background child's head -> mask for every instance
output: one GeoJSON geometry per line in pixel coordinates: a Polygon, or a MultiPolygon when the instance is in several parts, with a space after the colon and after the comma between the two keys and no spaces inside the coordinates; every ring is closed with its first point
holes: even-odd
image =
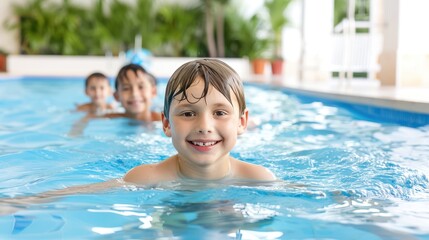
{"type": "Polygon", "coordinates": [[[135,64],[131,64],[133,63],[125,65],[119,70],[119,71],[115,80],[115,90],[117,91],[120,85],[124,79],[127,79],[127,72],[130,71],[134,72],[137,75],[138,72],[145,74],[150,83],[152,87],[156,90],[157,84],[158,83],[156,77],[150,73],[145,70],[142,66],[135,64]]]}
{"type": "Polygon", "coordinates": [[[136,64],[127,64],[120,69],[117,75],[115,82],[115,88],[116,90],[114,94],[116,100],[120,102],[127,112],[133,114],[139,114],[145,111],[150,110],[152,102],[151,101],[156,95],[157,91],[156,86],[157,82],[155,77],[149,73],[142,67],[136,64]]]}
{"type": "Polygon", "coordinates": [[[86,78],[85,83],[85,92],[87,96],[91,98],[91,102],[96,104],[99,105],[104,104],[109,96],[111,96],[112,92],[109,80],[107,76],[101,73],[97,72],[91,74],[86,78]]]}
{"type": "Polygon", "coordinates": [[[237,73],[227,64],[217,59],[199,59],[184,64],[175,71],[169,80],[167,84],[164,101],[164,114],[167,119],[169,118],[169,113],[171,104],[174,98],[178,96],[182,96],[178,101],[187,100],[186,90],[196,82],[197,78],[201,78],[204,82],[205,87],[202,96],[197,96],[204,99],[208,92],[210,84],[217,90],[232,104],[231,90],[237,99],[239,106],[239,111],[240,115],[243,114],[246,108],[243,85],[241,80],[237,73]]]}

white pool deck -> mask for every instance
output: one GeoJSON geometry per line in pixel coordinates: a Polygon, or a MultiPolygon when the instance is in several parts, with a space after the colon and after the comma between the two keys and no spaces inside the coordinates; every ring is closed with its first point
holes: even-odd
{"type": "MultiPolygon", "coordinates": [[[[287,76],[280,77],[264,76],[263,77],[252,75],[250,71],[249,63],[247,59],[222,59],[236,70],[239,75],[246,81],[257,82],[279,86],[295,91],[314,96],[354,103],[358,103],[391,108],[407,111],[429,114],[429,87],[397,87],[381,86],[370,81],[364,80],[340,81],[336,80],[314,81],[303,81],[295,80],[287,76]]],[[[84,57],[44,56],[29,56],[13,55],[8,57],[8,73],[0,73],[0,80],[5,77],[16,76],[86,76],[90,73],[96,71],[100,71],[109,75],[114,76],[123,64],[124,59],[117,58],[95,57],[88,56],[84,57]]],[[[153,58],[151,70],[154,75],[158,77],[169,77],[181,64],[193,59],[187,58],[153,58]]]]}
{"type": "Polygon", "coordinates": [[[383,86],[374,86],[374,84],[369,84],[365,83],[365,80],[345,81],[330,80],[323,82],[297,82],[285,82],[274,84],[303,93],[307,93],[315,96],[347,102],[365,104],[396,109],[401,110],[422,113],[429,114],[429,88],[425,87],[405,87],[383,86]]]}

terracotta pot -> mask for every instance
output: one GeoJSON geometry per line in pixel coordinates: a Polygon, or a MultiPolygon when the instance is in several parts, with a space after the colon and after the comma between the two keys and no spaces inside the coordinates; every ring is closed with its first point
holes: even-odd
{"type": "Polygon", "coordinates": [[[0,72],[6,72],[7,67],[6,62],[7,64],[7,56],[5,55],[0,54],[0,72]]]}
{"type": "Polygon", "coordinates": [[[283,73],[283,68],[284,60],[280,59],[276,59],[276,60],[271,61],[271,66],[272,74],[275,75],[282,75],[283,73]]]}
{"type": "Polygon", "coordinates": [[[265,70],[265,67],[267,63],[267,60],[265,59],[254,59],[251,61],[252,65],[253,73],[257,75],[261,75],[264,74],[265,70]]]}

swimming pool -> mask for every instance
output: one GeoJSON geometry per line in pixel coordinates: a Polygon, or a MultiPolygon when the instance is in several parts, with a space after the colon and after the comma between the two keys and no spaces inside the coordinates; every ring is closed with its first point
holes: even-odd
{"type": "MultiPolygon", "coordinates": [[[[283,90],[248,83],[245,88],[251,118],[259,124],[242,135],[232,153],[234,157],[267,167],[285,182],[261,185],[188,182],[144,189],[140,188],[113,189],[103,193],[71,195],[38,205],[16,206],[21,210],[14,213],[0,216],[0,239],[237,239],[429,239],[429,125],[407,126],[363,113],[348,105],[293,93],[283,90]]],[[[176,153],[169,139],[163,135],[160,123],[146,124],[124,119],[99,119],[91,121],[81,135],[72,137],[68,135],[71,128],[83,115],[71,111],[76,103],[81,103],[87,100],[83,93],[83,78],[35,78],[0,80],[0,198],[32,195],[49,190],[102,181],[123,176],[126,171],[139,164],[156,162],[176,153]]],[[[165,82],[161,82],[156,103],[159,108],[165,82]]]]}

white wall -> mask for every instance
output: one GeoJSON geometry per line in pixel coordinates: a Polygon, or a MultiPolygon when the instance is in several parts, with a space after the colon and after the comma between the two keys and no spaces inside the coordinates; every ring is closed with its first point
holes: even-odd
{"type": "Polygon", "coordinates": [[[425,0],[402,0],[399,4],[399,17],[398,30],[399,34],[398,45],[398,80],[397,85],[402,86],[424,86],[429,87],[429,29],[428,25],[429,21],[429,16],[428,12],[429,8],[429,1],[425,0]]]}
{"type": "MultiPolygon", "coordinates": [[[[8,74],[16,76],[28,75],[33,76],[86,76],[95,71],[99,71],[111,76],[115,76],[119,70],[126,62],[126,58],[116,57],[88,56],[54,56],[32,55],[10,55],[8,58],[8,74]]],[[[192,58],[170,58],[154,57],[151,61],[151,65],[149,69],[151,73],[158,77],[170,77],[177,68],[186,62],[194,59],[192,58]]],[[[251,79],[248,59],[236,58],[221,59],[233,68],[240,76],[245,81],[251,79]]]]}
{"type": "Polygon", "coordinates": [[[333,20],[334,0],[300,0],[304,2],[304,47],[305,47],[303,72],[302,76],[303,80],[316,80],[320,81],[327,80],[330,75],[330,71],[329,67],[331,60],[330,56],[331,46],[331,38],[333,30],[333,20]]]}
{"type": "Polygon", "coordinates": [[[400,8],[399,17],[399,51],[411,53],[420,53],[422,52],[429,53],[429,13],[428,15],[429,7],[429,1],[425,0],[404,0],[400,2],[399,10],[400,8]]]}

